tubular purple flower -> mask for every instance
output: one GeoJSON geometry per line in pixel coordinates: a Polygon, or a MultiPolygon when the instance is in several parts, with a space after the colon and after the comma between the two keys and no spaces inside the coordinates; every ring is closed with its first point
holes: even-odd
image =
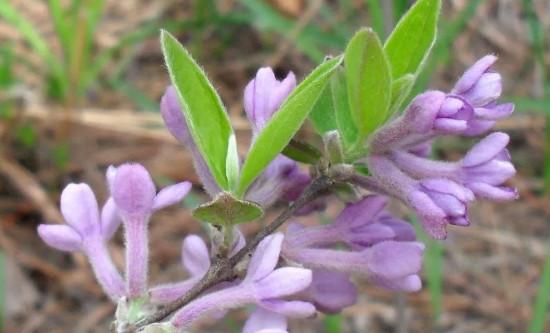
{"type": "Polygon", "coordinates": [[[474,118],[470,123],[467,130],[461,133],[466,136],[476,136],[485,133],[493,127],[496,121],[508,117],[514,110],[514,105],[509,103],[498,105],[496,102],[502,92],[502,80],[500,74],[492,71],[492,67],[498,58],[493,55],[487,55],[479,60],[465,72],[455,85],[451,93],[460,96],[474,108],[474,118]]]}
{"type": "Polygon", "coordinates": [[[453,162],[434,161],[418,157],[406,152],[396,151],[390,156],[400,169],[416,178],[433,177],[448,178],[469,188],[477,197],[497,201],[517,199],[517,190],[501,185],[515,174],[515,170],[506,147],[509,141],[509,136],[501,132],[496,132],[489,135],[474,146],[461,161],[453,162]]]}
{"type": "Polygon", "coordinates": [[[277,80],[272,69],[267,66],[258,70],[255,79],[251,80],[245,88],[244,97],[244,107],[248,118],[253,125],[253,129],[256,134],[262,129],[295,87],[296,81],[294,74],[290,71],[285,79],[281,81],[277,80]]]}
{"type": "Polygon", "coordinates": [[[412,275],[417,275],[421,269],[422,255],[424,247],[421,243],[415,242],[384,241],[359,251],[344,251],[328,249],[308,248],[295,249],[287,247],[283,248],[283,256],[288,259],[314,269],[324,269],[342,272],[349,274],[353,273],[366,276],[379,285],[383,287],[396,281],[400,281],[412,275]]]}
{"type": "Polygon", "coordinates": [[[388,201],[386,197],[375,195],[369,195],[360,200],[356,203],[348,204],[336,219],[334,223],[320,226],[304,228],[297,225],[293,225],[292,231],[287,231],[287,236],[284,245],[297,248],[304,247],[314,247],[334,245],[340,243],[344,243],[352,247],[363,248],[385,240],[403,240],[410,241],[415,240],[415,235],[414,230],[410,224],[405,221],[397,219],[387,212],[383,210],[388,201]]]}
{"type": "Polygon", "coordinates": [[[138,164],[125,164],[117,168],[112,188],[113,198],[124,225],[126,244],[126,289],[128,298],[136,298],[145,295],[147,288],[148,244],[148,224],[151,214],[156,210],[181,201],[190,189],[190,184],[185,182],[164,188],[157,196],[155,186],[150,175],[144,167],[138,164]]]}
{"type": "MultiPolygon", "coordinates": [[[[108,224],[103,218],[111,214],[102,214],[101,219],[95,195],[87,184],[69,184],[63,191],[61,195],[61,211],[68,225],[50,225],[42,224],[38,226],[38,233],[45,243],[52,247],[64,251],[82,251],[86,254],[98,281],[108,296],[114,301],[125,295],[124,282],[119,272],[113,263],[107,249],[106,242],[113,235],[113,230],[103,227],[108,224]]],[[[103,208],[104,212],[112,208],[103,208]]],[[[109,200],[106,205],[109,205],[109,200]]]]}
{"type": "Polygon", "coordinates": [[[449,179],[439,178],[416,180],[411,178],[386,157],[373,155],[368,158],[368,166],[373,175],[373,181],[386,192],[408,204],[419,216],[426,231],[435,238],[441,239],[446,237],[446,227],[447,223],[464,226],[469,224],[467,217],[467,206],[474,198],[474,194],[468,189],[449,179]]]}
{"type": "Polygon", "coordinates": [[[248,304],[254,304],[278,307],[286,311],[290,308],[303,315],[307,302],[288,302],[291,304],[285,304],[278,301],[279,298],[289,296],[305,289],[310,285],[312,276],[311,271],[306,269],[289,267],[275,269],[278,261],[283,239],[282,234],[274,234],[265,238],[258,246],[251,259],[246,276],[239,285],[212,292],[193,301],[182,308],[173,316],[171,323],[178,328],[187,327],[200,318],[213,312],[227,310],[244,306],[248,304]]]}
{"type": "Polygon", "coordinates": [[[190,150],[192,157],[195,170],[206,192],[213,198],[221,191],[193,139],[189,131],[176,90],[173,86],[168,86],[161,100],[160,107],[161,115],[167,128],[173,136],[190,150]]]}
{"type": "Polygon", "coordinates": [[[495,101],[500,95],[502,91],[501,75],[490,70],[498,58],[493,55],[486,55],[469,68],[456,83],[452,91],[453,94],[462,95],[474,106],[483,106],[495,101]]]}
{"type": "Polygon", "coordinates": [[[469,124],[473,117],[473,108],[459,96],[448,95],[439,91],[428,91],[417,96],[406,109],[404,114],[380,128],[374,134],[371,143],[372,152],[377,154],[382,153],[395,149],[416,149],[440,134],[458,134],[463,132],[468,129],[469,124]]]}

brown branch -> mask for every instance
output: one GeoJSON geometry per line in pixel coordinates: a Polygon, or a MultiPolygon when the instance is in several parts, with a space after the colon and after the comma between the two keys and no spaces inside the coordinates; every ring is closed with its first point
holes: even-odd
{"type": "Polygon", "coordinates": [[[294,213],[316,198],[323,192],[330,188],[335,182],[333,179],[326,176],[320,176],[312,181],[308,187],[303,192],[299,198],[295,201],[269,224],[263,229],[242,249],[230,259],[216,259],[206,274],[187,294],[150,316],[138,322],[128,329],[127,332],[136,332],[141,328],[147,325],[159,322],[187,304],[199,296],[208,289],[222,282],[232,280],[235,278],[234,268],[247,254],[252,252],[263,239],[275,231],[294,215],[294,213]]]}

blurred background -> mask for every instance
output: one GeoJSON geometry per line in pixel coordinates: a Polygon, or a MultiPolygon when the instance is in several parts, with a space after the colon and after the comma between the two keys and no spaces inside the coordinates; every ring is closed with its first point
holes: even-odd
{"type": "MultiPolygon", "coordinates": [[[[36,235],[36,226],[43,221],[61,222],[58,206],[60,190],[71,181],[88,182],[103,203],[106,193],[104,173],[107,166],[133,160],[147,166],[160,186],[181,179],[196,180],[188,153],[164,130],[157,103],[169,81],[159,45],[159,29],[164,28],[175,34],[203,66],[225,102],[238,133],[242,152],[247,151],[249,128],[243,114],[242,91],[259,66],[272,66],[281,77],[292,69],[300,79],[328,54],[340,54],[356,29],[369,24],[384,38],[413,1],[399,0],[45,0],[1,0],[0,13],[0,332],[108,332],[114,306],[102,294],[83,256],[60,253],[45,246],[36,235]]],[[[358,280],[362,293],[358,303],[341,314],[293,323],[293,333],[324,332],[328,333],[377,332],[550,332],[550,314],[547,309],[550,292],[550,149],[550,0],[445,0],[437,44],[415,91],[433,88],[448,90],[466,67],[485,54],[494,53],[500,57],[496,67],[504,77],[505,99],[517,103],[515,115],[497,125],[512,136],[511,152],[519,174],[511,181],[522,193],[519,201],[497,205],[480,202],[473,207],[471,228],[453,228],[446,242],[427,241],[424,274],[425,289],[409,295],[386,292],[358,280]]],[[[175,281],[184,277],[179,262],[181,239],[190,232],[203,233],[202,226],[191,218],[188,210],[205,199],[198,186],[180,206],[158,213],[151,224],[152,262],[152,282],[175,281]]],[[[436,145],[436,155],[457,160],[473,142],[446,140],[436,145]]],[[[247,312],[234,312],[216,326],[204,327],[204,332],[239,332],[247,312]]],[[[312,222],[328,219],[342,207],[333,202],[325,214],[307,217],[312,222]]],[[[115,262],[123,264],[122,240],[118,234],[112,248],[115,262]]],[[[258,226],[248,224],[244,233],[253,233],[258,226]]],[[[314,135],[307,125],[302,136],[314,135]]]]}

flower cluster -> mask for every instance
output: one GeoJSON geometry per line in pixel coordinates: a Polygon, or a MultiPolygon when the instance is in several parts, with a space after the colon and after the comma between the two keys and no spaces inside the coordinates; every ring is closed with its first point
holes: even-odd
{"type": "Polygon", "coordinates": [[[370,153],[365,160],[371,176],[357,179],[357,183],[377,192],[398,198],[408,205],[418,214],[426,231],[435,238],[445,238],[447,225],[468,226],[468,205],[477,198],[499,201],[510,200],[517,198],[517,190],[502,185],[516,173],[506,148],[510,136],[499,131],[488,135],[473,147],[460,161],[452,162],[432,160],[427,157],[433,140],[440,136],[446,135],[471,136],[484,134],[492,128],[496,121],[510,115],[514,108],[513,104],[496,104],[502,90],[501,76],[490,69],[496,60],[495,56],[489,55],[482,58],[463,74],[449,94],[439,91],[428,91],[416,97],[402,115],[379,129],[372,137],[370,144],[370,153]]]}
{"type": "MultiPolygon", "coordinates": [[[[499,131],[488,135],[473,147],[461,160],[454,162],[439,161],[428,158],[432,141],[443,135],[475,136],[488,132],[496,121],[511,114],[513,104],[496,104],[502,89],[500,75],[490,70],[497,57],[485,56],[463,74],[451,92],[429,91],[416,97],[402,115],[379,128],[368,140],[368,154],[352,162],[366,166],[368,174],[356,172],[347,184],[359,193],[354,201],[348,202],[332,223],[308,227],[294,221],[284,233],[277,232],[264,237],[255,249],[236,265],[231,278],[217,283],[183,306],[164,322],[151,325],[166,332],[187,332],[204,319],[218,318],[229,310],[252,305],[253,310],[242,331],[246,333],[287,333],[287,319],[312,317],[316,312],[337,313],[356,302],[358,290],[353,280],[361,277],[386,290],[411,292],[419,290],[422,284],[420,275],[424,245],[416,240],[415,230],[408,222],[392,215],[387,209],[390,198],[401,199],[417,213],[426,231],[435,238],[445,238],[447,224],[468,226],[468,205],[477,198],[496,200],[513,200],[518,194],[503,184],[516,173],[506,149],[510,137],[499,131]],[[369,189],[370,193],[361,192],[361,188],[369,189]]],[[[140,311],[117,311],[118,319],[130,325],[158,308],[183,297],[211,272],[214,257],[230,258],[247,246],[245,238],[236,228],[232,228],[231,246],[219,252],[219,244],[213,238],[211,248],[197,235],[188,235],[182,246],[182,265],[189,277],[179,282],[150,287],[148,281],[148,222],[154,211],[181,201],[190,190],[190,183],[184,182],[164,188],[158,194],[148,172],[139,164],[126,164],[106,171],[111,195],[100,213],[94,194],[87,184],[69,184],[61,195],[61,209],[68,225],[40,225],[37,232],[48,245],[64,251],[81,251],[86,254],[99,282],[111,299],[129,309],[137,306],[140,311]],[[121,224],[124,229],[126,256],[124,278],[113,264],[106,244],[121,224]]],[[[296,162],[279,154],[248,189],[243,198],[266,209],[278,202],[291,203],[300,197],[312,180],[309,174],[301,170],[296,162]]],[[[282,81],[277,80],[271,68],[262,68],[246,87],[244,94],[244,108],[255,138],[269,122],[297,84],[292,72],[282,81]]],[[[214,199],[221,191],[191,135],[175,88],[168,87],[161,101],[161,114],[170,132],[191,151],[197,173],[207,193],[214,199]]],[[[316,200],[300,210],[302,214],[324,208],[325,200],[316,200]]]]}
{"type": "Polygon", "coordinates": [[[39,235],[48,245],[63,251],[81,251],[86,255],[99,282],[108,296],[115,301],[123,297],[130,299],[146,296],[147,291],[148,241],[148,224],[151,214],[158,210],[179,202],[186,196],[192,186],[188,181],[169,186],[156,193],[155,186],[149,174],[144,167],[138,164],[125,164],[117,168],[111,166],[107,171],[107,181],[111,195],[104,205],[100,213],[95,195],[87,184],[69,184],[61,194],[61,211],[68,225],[53,225],[41,224],[38,228],[39,235]],[[126,246],[126,269],[125,280],[113,263],[106,244],[117,230],[121,223],[124,227],[126,246]]]}

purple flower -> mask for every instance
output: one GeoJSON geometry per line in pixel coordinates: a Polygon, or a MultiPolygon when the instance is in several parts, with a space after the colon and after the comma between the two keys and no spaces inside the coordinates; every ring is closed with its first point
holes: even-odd
{"type": "Polygon", "coordinates": [[[514,109],[514,104],[508,103],[499,105],[496,103],[502,92],[502,80],[500,74],[494,72],[491,68],[498,58],[493,55],[487,55],[479,60],[465,72],[455,85],[451,93],[461,97],[471,105],[474,110],[474,118],[470,123],[468,127],[462,134],[468,136],[474,136],[482,134],[486,132],[493,127],[496,121],[507,117],[513,113],[514,109]]]}
{"type": "Polygon", "coordinates": [[[501,185],[515,174],[515,170],[506,147],[509,141],[509,136],[501,131],[489,135],[474,146],[460,162],[444,162],[425,159],[403,151],[396,151],[390,156],[400,169],[416,178],[434,177],[450,179],[467,187],[478,197],[496,201],[517,199],[517,190],[501,185]]]}
{"type": "Polygon", "coordinates": [[[419,145],[422,149],[426,142],[441,134],[460,134],[467,129],[473,116],[473,108],[461,98],[457,96],[451,96],[439,91],[429,91],[417,96],[406,109],[404,114],[377,130],[373,136],[371,144],[373,152],[379,154],[395,149],[418,149],[419,145]]]}
{"type": "Polygon", "coordinates": [[[266,124],[271,118],[291,92],[296,87],[296,80],[294,75],[291,71],[284,80],[280,81],[276,79],[272,69],[267,66],[258,70],[255,79],[249,82],[244,91],[244,106],[246,114],[253,126],[253,131],[257,134],[266,124]]]}
{"type": "Polygon", "coordinates": [[[456,83],[452,91],[453,94],[461,95],[474,106],[482,106],[490,104],[500,97],[502,90],[501,75],[492,71],[491,68],[498,58],[493,55],[486,55],[469,68],[456,83]]]}
{"type": "Polygon", "coordinates": [[[396,218],[384,210],[388,202],[388,198],[377,195],[369,195],[355,203],[348,204],[342,211],[336,219],[334,223],[320,226],[305,228],[293,223],[292,229],[288,231],[285,243],[289,246],[298,247],[316,247],[333,245],[343,243],[349,246],[360,249],[370,246],[382,241],[389,240],[415,241],[415,231],[410,224],[405,221],[396,218]]]}
{"type": "Polygon", "coordinates": [[[263,239],[256,249],[249,264],[246,276],[240,284],[209,293],[193,301],[182,308],[173,316],[171,323],[179,329],[187,327],[200,318],[217,311],[223,311],[244,306],[248,304],[256,304],[271,311],[283,313],[287,316],[292,315],[301,316],[314,314],[315,309],[310,303],[298,301],[285,301],[280,298],[295,294],[307,288],[311,284],[312,275],[310,270],[300,268],[286,267],[276,269],[283,240],[283,234],[273,234],[263,239]]]}
{"type": "Polygon", "coordinates": [[[98,205],[94,194],[87,184],[75,184],[71,183],[61,193],[61,211],[68,225],[50,225],[42,224],[38,226],[38,232],[43,241],[50,246],[63,251],[83,251],[88,258],[98,281],[108,296],[115,301],[125,295],[124,282],[120,274],[112,261],[105,243],[109,240],[118,226],[116,216],[115,208],[109,200],[105,206],[100,217],[98,205]]]}
{"type": "MultiPolygon", "coordinates": [[[[415,242],[384,241],[359,251],[348,251],[318,248],[297,248],[285,246],[283,250],[283,256],[289,260],[302,264],[306,267],[314,269],[323,269],[341,272],[348,274],[357,274],[368,277],[370,280],[383,287],[389,286],[393,286],[406,279],[411,279],[418,274],[421,268],[422,258],[424,247],[421,243],[415,242]]],[[[405,291],[415,291],[419,289],[421,285],[414,285],[414,289],[410,285],[406,285],[407,289],[402,289],[405,291]]]]}
{"type": "Polygon", "coordinates": [[[368,166],[373,176],[373,180],[378,188],[388,194],[400,199],[414,209],[419,216],[426,231],[432,236],[440,239],[446,237],[446,224],[465,226],[469,224],[467,214],[467,205],[475,198],[471,190],[449,179],[443,178],[430,178],[415,180],[405,173],[386,157],[373,155],[368,158],[368,166]]]}
{"type": "Polygon", "coordinates": [[[187,181],[163,188],[157,195],[155,187],[150,175],[144,167],[138,164],[125,164],[117,168],[112,187],[112,194],[119,213],[122,218],[125,232],[126,246],[126,281],[127,297],[134,298],[145,295],[147,287],[148,247],[147,231],[149,218],[154,211],[179,202],[189,191],[192,185],[187,181]]]}

